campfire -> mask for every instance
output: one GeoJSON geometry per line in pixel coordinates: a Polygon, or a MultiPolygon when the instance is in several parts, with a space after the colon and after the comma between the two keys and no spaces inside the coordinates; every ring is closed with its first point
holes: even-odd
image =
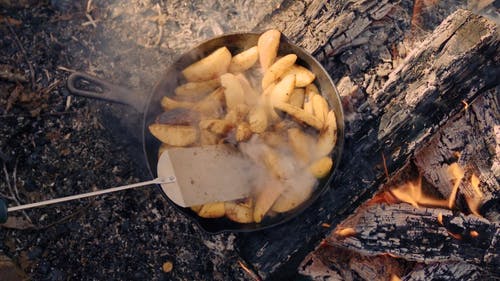
{"type": "Polygon", "coordinates": [[[82,5],[67,1],[2,1],[8,8],[0,7],[0,45],[8,50],[0,56],[0,130],[0,157],[5,182],[0,180],[0,195],[16,205],[137,181],[146,174],[137,162],[142,155],[136,130],[141,116],[129,107],[103,105],[67,95],[66,80],[70,72],[81,71],[136,89],[145,96],[175,57],[203,40],[226,33],[277,29],[292,42],[311,54],[324,66],[340,93],[345,121],[345,144],[331,186],[308,208],[279,225],[255,232],[208,234],[175,210],[156,190],[135,191],[92,201],[21,213],[0,228],[0,274],[7,266],[14,268],[9,274],[21,278],[64,280],[82,276],[92,279],[185,280],[366,280],[495,280],[500,278],[500,208],[500,110],[498,1],[406,0],[274,1],[253,1],[255,7],[221,1],[193,1],[189,4],[179,1],[83,1],[82,5]],[[31,31],[38,24],[49,31],[31,31]]]}

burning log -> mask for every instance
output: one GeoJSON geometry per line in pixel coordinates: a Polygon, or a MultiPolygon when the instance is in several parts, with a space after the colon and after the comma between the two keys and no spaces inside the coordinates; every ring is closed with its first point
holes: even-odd
{"type": "Polygon", "coordinates": [[[473,265],[469,263],[459,262],[453,262],[451,263],[437,263],[422,267],[413,271],[409,274],[400,279],[403,281],[416,281],[439,280],[467,281],[482,280],[488,280],[484,278],[492,277],[486,275],[480,267],[473,265]]]}
{"type": "MultiPolygon", "coordinates": [[[[497,85],[497,78],[500,74],[498,67],[499,56],[498,52],[499,38],[496,24],[484,18],[463,10],[459,10],[447,18],[424,42],[411,52],[403,63],[389,75],[389,79],[380,91],[372,96],[369,104],[363,105],[365,113],[356,116],[363,125],[354,131],[346,133],[351,137],[346,142],[341,166],[338,172],[334,188],[320,198],[318,203],[297,219],[271,231],[248,235],[242,234],[237,241],[241,254],[256,270],[264,278],[285,278],[294,272],[302,259],[326,233],[328,229],[321,226],[325,221],[334,226],[375,193],[379,185],[385,177],[382,167],[382,154],[386,156],[388,172],[391,174],[407,163],[415,151],[427,142],[446,120],[463,110],[463,101],[469,103],[497,85]]],[[[476,253],[466,253],[457,248],[449,249],[465,255],[462,260],[484,259],[485,250],[479,247],[476,253]]],[[[478,224],[485,226],[489,223],[477,218],[478,224]]],[[[437,232],[438,236],[444,237],[445,233],[437,232]]],[[[422,253],[416,253],[415,260],[422,253]]]]}
{"type": "Polygon", "coordinates": [[[371,206],[345,221],[341,227],[351,227],[355,229],[356,234],[348,237],[338,236],[334,234],[327,237],[326,244],[352,249],[359,253],[369,256],[383,254],[388,254],[408,260],[424,263],[445,262],[466,262],[482,266],[494,273],[500,273],[500,245],[498,238],[500,231],[500,224],[492,223],[485,219],[472,215],[455,214],[449,210],[434,208],[418,208],[405,204],[390,205],[380,204],[371,206]]]}
{"type": "Polygon", "coordinates": [[[461,210],[471,209],[470,211],[478,215],[482,215],[493,221],[498,221],[496,210],[491,210],[494,204],[485,204],[491,201],[498,200],[498,187],[500,180],[500,172],[494,168],[500,166],[499,151],[495,151],[498,140],[495,132],[497,116],[500,109],[500,102],[498,98],[500,87],[496,87],[470,105],[464,105],[463,113],[449,121],[434,135],[428,145],[416,152],[415,163],[419,170],[426,180],[439,190],[442,195],[447,198],[454,194],[451,202],[461,210]],[[484,204],[485,208],[480,212],[479,207],[484,204]],[[468,202],[468,206],[463,206],[464,199],[468,202]],[[455,191],[450,187],[456,187],[455,191]]]}

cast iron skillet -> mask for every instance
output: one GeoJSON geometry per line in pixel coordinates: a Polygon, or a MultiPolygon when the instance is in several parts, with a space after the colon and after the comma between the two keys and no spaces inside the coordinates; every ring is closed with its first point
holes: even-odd
{"type": "MultiPolygon", "coordinates": [[[[178,58],[166,71],[147,100],[140,99],[140,95],[135,94],[129,90],[125,89],[84,73],[78,72],[71,74],[68,80],[68,88],[71,94],[131,105],[140,112],[144,112],[142,133],[143,137],[143,148],[148,169],[152,178],[157,178],[157,165],[160,142],[149,133],[148,125],[154,122],[155,118],[163,111],[160,104],[162,97],[166,95],[173,95],[175,87],[184,82],[180,71],[192,63],[206,56],[221,46],[226,46],[233,55],[256,45],[260,33],[238,33],[225,35],[211,39],[200,44],[178,58]],[[89,90],[84,84],[97,86],[97,90],[89,90]]],[[[279,54],[295,53],[298,57],[297,63],[306,67],[316,74],[315,83],[336,114],[338,140],[335,148],[331,155],[334,161],[334,166],[328,176],[318,182],[311,197],[299,207],[291,211],[271,217],[265,217],[261,223],[242,224],[233,222],[226,218],[216,219],[205,219],[200,217],[188,208],[182,208],[173,203],[163,192],[165,198],[179,211],[194,221],[204,230],[211,233],[216,233],[225,231],[242,232],[247,232],[269,228],[288,221],[302,212],[321,196],[330,186],[334,177],[334,172],[338,166],[344,142],[344,126],[343,113],[339,95],[331,79],[323,67],[309,54],[299,47],[291,43],[286,37],[282,35],[279,50],[279,54]]]]}

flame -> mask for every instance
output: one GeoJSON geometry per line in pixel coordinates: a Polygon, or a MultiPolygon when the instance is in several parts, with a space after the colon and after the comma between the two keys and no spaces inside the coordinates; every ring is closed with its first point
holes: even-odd
{"type": "Polygon", "coordinates": [[[355,235],[356,233],[355,229],[351,228],[352,227],[348,227],[346,228],[341,228],[335,231],[334,234],[341,237],[349,237],[355,235]]]}
{"type": "MultiPolygon", "coordinates": [[[[467,175],[464,170],[456,163],[452,163],[447,169],[447,171],[452,187],[450,195],[447,199],[440,199],[434,198],[425,194],[422,189],[422,178],[420,177],[414,181],[409,181],[401,185],[394,188],[391,188],[389,192],[384,192],[375,196],[369,203],[380,203],[385,202],[390,204],[396,201],[409,203],[410,204],[417,208],[421,206],[438,207],[453,209],[460,186],[461,188],[470,211],[477,216],[481,216],[479,211],[484,195],[479,187],[480,183],[479,177],[474,174],[471,175],[467,182],[471,184],[462,184],[467,175]]],[[[438,216],[438,221],[441,223],[438,216]]]]}
{"type": "Polygon", "coordinates": [[[399,200],[410,204],[417,208],[421,206],[447,207],[447,201],[442,199],[436,199],[429,196],[423,193],[422,188],[422,178],[420,177],[415,181],[411,181],[390,190],[391,193],[399,200]]]}

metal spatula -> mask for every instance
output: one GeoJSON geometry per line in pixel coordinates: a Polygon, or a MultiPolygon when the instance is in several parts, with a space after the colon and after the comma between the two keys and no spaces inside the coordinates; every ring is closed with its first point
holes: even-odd
{"type": "Polygon", "coordinates": [[[250,171],[255,170],[251,162],[241,154],[223,145],[216,145],[212,146],[183,148],[171,148],[162,153],[157,166],[158,178],[148,181],[91,192],[54,199],[7,208],[6,203],[0,199],[0,223],[6,222],[8,213],[15,211],[69,201],[139,187],[154,184],[161,184],[162,189],[173,202],[183,207],[187,207],[212,202],[232,200],[247,197],[251,191],[253,176],[250,171]]]}

